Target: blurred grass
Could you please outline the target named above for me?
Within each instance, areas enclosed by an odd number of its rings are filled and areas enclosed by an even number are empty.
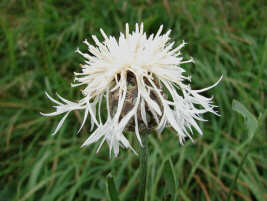
[[[99,154],[95,154],[97,144],[81,150],[80,145],[89,136],[88,124],[77,137],[76,133],[80,125],[82,114],[75,112],[67,119],[59,133],[55,136],[49,135],[60,118],[45,118],[39,115],[40,111],[47,111],[49,102],[44,95],[45,90],[52,94],[56,91],[69,99],[76,100],[80,97],[79,89],[70,89],[70,83],[73,77],[72,71],[79,71],[79,64],[83,60],[74,52],[77,47],[85,48],[82,41],[92,34],[99,35],[99,27],[108,34],[119,35],[119,31],[123,31],[126,21],[133,27],[136,22],[144,21],[147,33],[155,32],[162,23],[166,29],[172,28],[172,36],[179,44],[183,39],[189,43],[182,51],[186,57],[193,56],[196,61],[194,65],[184,65],[185,70],[192,75],[192,88],[201,88],[214,83],[223,73],[224,81],[206,95],[215,96],[215,102],[219,107],[221,117],[205,116],[210,122],[201,125],[204,131],[204,136],[195,135],[196,144],[189,141],[184,146],[180,146],[177,138],[171,130],[166,129],[160,139],[155,136],[150,136],[149,178],[148,183],[147,200],[152,201],[163,200],[165,189],[164,171],[165,161],[171,158],[178,185],[177,190],[177,200],[191,201],[214,200],[225,200],[231,184],[240,163],[247,150],[251,150],[242,169],[232,196],[232,200],[262,201],[267,199],[266,119],[267,63],[267,4],[265,0],[240,0],[230,1],[216,0],[182,1],[160,0],[113,1],[109,0],[93,1],[81,0],[77,1],[65,0],[0,0],[0,112],[0,201],[13,200],[20,201],[37,200],[41,201],[64,200],[108,200],[105,184],[107,175],[112,172],[121,200],[135,200],[139,183],[138,158],[128,150],[120,153],[119,157],[109,160],[107,145],[103,146]],[[260,122],[254,138],[248,142],[249,135],[242,116],[232,110],[231,106],[233,99],[239,100]],[[136,144],[134,136],[129,134],[131,141]]]

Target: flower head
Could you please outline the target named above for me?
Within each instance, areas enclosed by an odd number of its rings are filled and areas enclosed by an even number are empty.
[[[52,116],[65,114],[60,121],[53,134],[57,133],[64,121],[71,111],[76,110],[84,110],[84,115],[80,130],[84,125],[88,117],[90,117],[92,133],[82,146],[91,144],[100,140],[99,149],[105,141],[109,144],[110,153],[113,152],[117,157],[120,147],[130,148],[134,151],[123,132],[130,122],[134,125],[135,133],[140,144],[142,145],[141,138],[139,132],[141,123],[143,127],[149,127],[151,122],[155,122],[157,130],[160,134],[166,125],[171,126],[178,134],[181,145],[187,137],[191,138],[190,134],[193,127],[201,134],[203,134],[196,121],[206,121],[200,116],[207,112],[217,114],[212,103],[212,98],[206,98],[200,94],[217,85],[221,79],[213,85],[207,88],[199,90],[192,90],[189,84],[185,84],[185,80],[190,83],[190,78],[182,74],[186,71],[181,66],[181,64],[193,62],[193,59],[187,60],[183,60],[180,50],[186,44],[183,41],[178,47],[174,47],[174,42],[170,42],[170,29],[166,34],[162,34],[163,25],[160,27],[156,35],[147,36],[143,29],[143,24],[140,25],[136,24],[135,31],[130,33],[128,24],[126,24],[126,29],[125,34],[121,33],[118,40],[112,36],[107,36],[101,28],[100,30],[104,39],[101,43],[96,36],[92,36],[96,46],[91,45],[85,40],[84,42],[88,47],[89,54],[82,53],[79,49],[75,50],[85,58],[85,64],[81,65],[82,72],[74,73],[75,77],[72,87],[83,85],[82,93],[84,97],[77,102],[68,101],[57,94],[60,101],[54,99],[46,93],[47,97],[56,104],[56,111],[48,114],[41,114],[47,116]],[[102,119],[101,115],[105,110],[107,114],[105,120]],[[168,95],[164,94],[168,91]]]

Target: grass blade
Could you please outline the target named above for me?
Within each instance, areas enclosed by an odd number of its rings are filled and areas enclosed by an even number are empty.
[[[166,183],[164,199],[165,200],[176,200],[176,191],[177,193],[176,186],[176,178],[175,173],[171,159],[168,159],[165,163],[164,171],[164,175]],[[171,196],[171,199],[170,198]]]
[[[236,111],[242,115],[246,121],[246,123],[248,130],[250,138],[251,139],[252,139],[256,130],[258,126],[258,122],[254,115],[249,112],[245,107],[245,106],[238,101],[234,100],[232,104],[232,109]],[[230,201],[233,190],[235,186],[240,173],[244,164],[249,153],[250,149],[245,153],[245,154],[243,157],[241,162],[235,175],[234,181],[233,181],[231,185],[230,190],[227,196],[227,201]]]
[[[116,189],[116,188],[113,178],[111,174],[109,174],[107,178],[107,191],[109,195],[111,201],[120,201],[117,190]]]
[[[248,150],[242,159],[242,160],[235,175],[234,181],[233,181],[231,185],[230,190],[227,196],[227,200],[225,201],[230,201],[233,190],[235,186],[240,173],[242,169],[242,167],[244,164],[248,155],[249,151],[250,150]]]
[[[245,106],[238,101],[236,100],[234,100],[232,104],[232,109],[237,112],[241,114],[244,118],[246,120],[246,124],[247,126],[250,139],[252,139],[256,130],[258,126],[258,122],[254,115],[249,112]]]
[[[145,200],[146,192],[147,184],[146,186],[147,180],[147,170],[148,152],[148,133],[143,132],[142,135],[143,147],[140,146],[139,153],[140,163],[139,167],[140,169],[140,183],[141,181],[139,188],[138,201],[143,201]]]

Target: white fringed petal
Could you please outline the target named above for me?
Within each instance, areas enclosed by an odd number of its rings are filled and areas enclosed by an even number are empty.
[[[175,47],[175,42],[170,42],[171,29],[162,35],[163,26],[161,25],[156,35],[147,36],[144,32],[143,23],[135,25],[135,31],[129,33],[129,26],[127,23],[125,34],[121,33],[118,40],[112,36],[107,36],[104,31],[100,29],[101,34],[105,40],[102,43],[95,35],[91,36],[96,46],[92,45],[86,40],[83,41],[88,47],[89,54],[84,53],[77,49],[76,52],[83,56],[85,60],[85,64],[81,65],[81,72],[74,72],[74,83],[70,86],[74,87],[85,85],[82,91],[84,98],[77,102],[69,101],[57,94],[60,101],[56,100],[46,93],[46,96],[57,106],[53,106],[57,111],[47,114],[40,113],[45,116],[53,116],[64,114],[63,118],[59,122],[53,134],[58,131],[71,111],[76,110],[84,110],[84,116],[79,131],[83,128],[87,118],[90,116],[91,122],[91,131],[96,128],[86,141],[83,143],[82,147],[100,141],[98,152],[104,142],[107,142],[110,152],[117,156],[119,153],[120,147],[129,148],[134,151],[123,132],[130,120],[134,119],[135,127],[135,131],[138,142],[142,145],[141,137],[139,131],[139,123],[143,122],[146,127],[150,127],[147,117],[147,113],[151,114],[157,124],[157,130],[160,134],[168,124],[178,133],[180,143],[183,144],[186,137],[191,139],[192,128],[196,129],[201,135],[202,132],[196,121],[205,121],[201,115],[208,112],[218,115],[214,109],[216,106],[212,105],[212,98],[207,98],[200,94],[216,86],[222,79],[222,77],[213,85],[203,89],[196,90],[192,90],[189,84],[185,84],[185,80],[190,82],[192,78],[182,75],[186,71],[180,66],[183,64],[193,62],[192,58],[185,61],[181,55],[181,49],[187,44],[183,41],[179,46]],[[127,113],[122,116],[128,90],[127,75],[130,72],[134,74],[137,85],[137,96],[132,107]],[[118,94],[118,102],[116,106],[110,104],[110,98],[114,93]],[[101,114],[105,107],[102,108],[102,101],[106,103],[107,118],[103,120]],[[168,99],[164,94],[163,87],[169,92],[170,95]],[[138,112],[140,112],[142,122],[138,118]],[[152,93],[157,95],[156,101],[153,97]]]

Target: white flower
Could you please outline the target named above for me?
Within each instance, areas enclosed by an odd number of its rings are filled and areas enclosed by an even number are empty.
[[[212,98],[207,98],[199,94],[208,90],[217,85],[221,81],[222,77],[213,85],[207,88],[199,90],[192,90],[189,84],[185,84],[184,80],[190,81],[190,78],[183,75],[185,71],[181,66],[181,64],[193,62],[193,59],[183,61],[180,50],[185,45],[185,41],[177,47],[174,47],[174,42],[170,42],[170,29],[167,33],[160,35],[164,26],[161,25],[156,35],[147,36],[143,31],[143,22],[140,26],[136,23],[136,29],[131,34],[127,23],[125,34],[121,33],[118,41],[112,36],[107,36],[101,28],[100,31],[105,41],[100,42],[96,36],[92,36],[96,46],[91,45],[85,40],[84,42],[88,47],[90,54],[83,53],[77,48],[77,52],[85,58],[85,64],[80,66],[82,67],[82,73],[74,73],[75,77],[73,87],[84,85],[86,87],[82,90],[83,98],[77,102],[72,102],[65,99],[57,94],[60,101],[55,100],[46,93],[47,97],[56,104],[56,111],[48,114],[41,114],[45,116],[53,116],[65,113],[64,117],[60,121],[53,134],[56,134],[71,111],[76,110],[84,110],[84,117],[79,132],[90,115],[91,123],[91,131],[96,127],[94,131],[82,146],[85,146],[101,140],[98,151],[105,141],[109,144],[110,154],[112,150],[117,157],[120,147],[130,148],[134,151],[123,132],[130,120],[134,121],[136,137],[142,146],[142,142],[139,132],[140,118],[145,126],[149,126],[147,116],[149,113],[157,124],[157,130],[160,134],[166,125],[166,124],[171,126],[178,134],[181,145],[187,137],[191,138],[192,126],[202,135],[202,132],[195,120],[203,121],[202,114],[208,112],[216,113],[212,104]],[[134,80],[136,92],[132,107],[123,115],[123,112],[129,90],[129,83],[128,79],[130,75]],[[117,97],[117,106],[110,105],[111,96],[114,96],[116,91]],[[107,118],[103,121],[100,114],[105,110],[107,113]],[[169,92],[169,98],[164,94],[164,90]]]

